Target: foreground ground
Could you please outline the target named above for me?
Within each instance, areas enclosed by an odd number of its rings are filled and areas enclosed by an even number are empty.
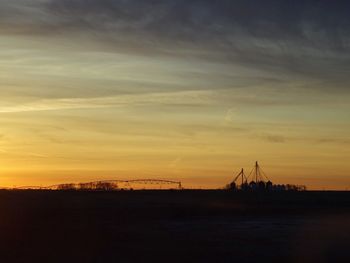
[[[103,192],[7,191],[0,191],[0,262],[282,262],[350,262],[350,192],[312,192],[259,194],[231,193],[223,191],[159,191]]]

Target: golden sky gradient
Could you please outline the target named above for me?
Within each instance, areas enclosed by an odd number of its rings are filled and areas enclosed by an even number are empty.
[[[282,17],[261,13],[248,25],[243,18],[226,16],[234,21],[221,19],[224,7],[212,10],[210,1],[203,1],[198,11],[190,4],[176,7],[187,11],[189,20],[173,15],[174,11],[170,1],[161,1],[163,5],[154,4],[147,15],[139,12],[149,4],[134,5],[119,1],[99,1],[89,6],[80,1],[8,1],[0,0],[0,39],[0,185],[7,187],[26,185],[47,185],[66,182],[82,182],[106,179],[156,178],[181,180],[185,187],[223,187],[243,167],[249,171],[258,159],[266,174],[276,183],[306,184],[310,189],[350,189],[350,148],[349,41],[350,34],[340,24],[336,30],[313,18],[325,11],[322,7],[298,20],[286,18],[298,31],[285,32],[284,24],[279,23]],[[248,9],[242,4],[231,8],[233,13]],[[301,6],[293,12],[300,12],[308,7]],[[254,31],[256,27],[265,29],[264,33]],[[330,35],[336,31],[339,35],[331,40]],[[273,26],[262,23],[268,18]]]

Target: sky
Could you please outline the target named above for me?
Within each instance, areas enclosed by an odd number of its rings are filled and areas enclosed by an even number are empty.
[[[257,159],[270,179],[276,183],[304,184],[310,189],[350,189],[350,2],[344,1],[208,0],[0,0],[0,185],[6,187],[32,185],[46,185],[68,182],[84,182],[108,179],[132,179],[147,178],[181,180],[185,187],[206,188],[224,187],[243,167],[249,172]]]

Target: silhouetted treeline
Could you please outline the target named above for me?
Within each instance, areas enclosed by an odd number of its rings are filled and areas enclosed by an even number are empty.
[[[75,190],[94,191],[108,191],[119,190],[118,186],[116,183],[108,182],[94,182],[93,183],[89,183],[69,184],[62,184],[57,186],[57,190]]]
[[[306,186],[302,185],[284,184],[274,184],[270,181],[266,182],[262,181],[258,182],[251,181],[250,183],[246,182],[240,185],[238,185],[234,182],[233,182],[229,184],[225,187],[227,190],[240,191],[304,191],[306,190]]]

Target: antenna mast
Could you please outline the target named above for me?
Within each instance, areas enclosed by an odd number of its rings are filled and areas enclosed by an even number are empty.
[[[247,183],[247,177],[245,175],[243,167],[242,169],[239,174],[238,174],[234,180],[235,184],[236,182],[239,178],[241,178],[241,182],[242,186],[246,181]]]

